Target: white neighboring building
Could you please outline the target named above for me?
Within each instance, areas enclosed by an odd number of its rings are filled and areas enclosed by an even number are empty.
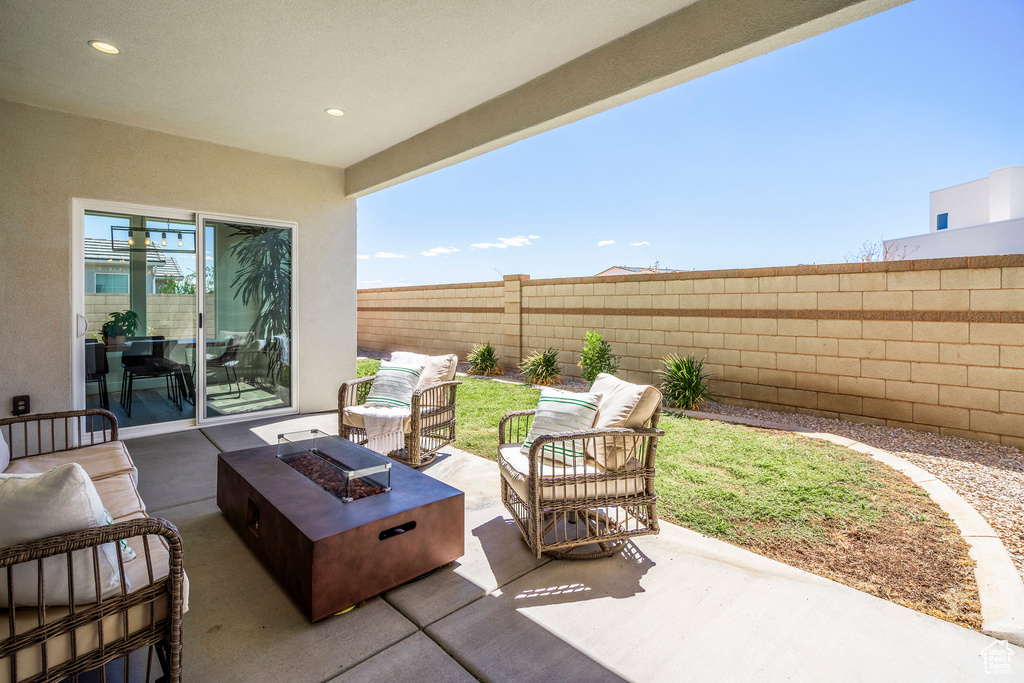
[[[926,234],[884,241],[886,258],[901,258],[918,259],[1024,253],[1024,166],[1010,166],[990,172],[989,177],[930,192],[930,231]]]

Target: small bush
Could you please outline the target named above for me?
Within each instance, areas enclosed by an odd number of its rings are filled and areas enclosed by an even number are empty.
[[[602,335],[595,331],[587,331],[584,343],[578,364],[581,369],[581,376],[592,383],[600,373],[615,375],[619,367],[621,357],[612,354],[610,344],[602,339]]]
[[[667,405],[688,410],[698,410],[706,400],[712,400],[714,396],[709,385],[710,373],[705,372],[703,368],[704,359],[698,360],[692,354],[685,357],[672,354],[662,360],[666,368],[658,373],[662,375],[660,387]]]
[[[468,357],[470,365],[470,373],[479,375],[490,376],[499,376],[504,374],[499,358],[493,345],[489,342],[475,345]]]
[[[549,385],[557,384],[561,381],[560,366],[558,359],[558,351],[550,347],[542,351],[538,350],[523,360],[518,366],[530,384]]]
[[[379,367],[380,361],[378,360],[365,358],[357,360],[357,378],[360,378],[375,375]]]

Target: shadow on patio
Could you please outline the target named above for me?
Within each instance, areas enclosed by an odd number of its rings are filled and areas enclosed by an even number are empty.
[[[858,678],[942,681],[981,677],[983,664],[979,654],[993,639],[921,614],[667,523],[659,536],[641,538],[610,559],[571,563],[533,557],[499,500],[497,463],[450,448],[424,472],[466,492],[466,554],[458,561],[418,581],[393,589],[347,614],[311,624],[221,516],[215,502],[217,449],[235,449],[273,442],[280,431],[314,426],[336,433],[336,415],[329,413],[282,420],[267,420],[129,441],[128,447],[140,471],[140,490],[153,515],[176,523],[185,543],[185,565],[191,581],[191,609],[185,617],[184,673],[188,680],[246,681],[461,680],[718,680]]]

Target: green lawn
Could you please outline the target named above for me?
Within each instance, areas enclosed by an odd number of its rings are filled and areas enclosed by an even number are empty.
[[[697,531],[742,544],[780,538],[822,539],[822,521],[850,525],[870,524],[878,518],[879,509],[871,493],[880,486],[877,475],[887,468],[860,454],[832,444],[791,435],[754,430],[740,426],[663,414],[659,426],[666,432],[658,447],[656,484],[660,516]],[[535,408],[540,391],[527,386],[466,377],[458,390],[456,447],[492,460],[496,459],[499,419],[508,411]],[[374,374],[378,360],[359,361],[359,376]]]
[[[981,628],[980,605],[967,547],[956,527],[927,494],[897,472],[863,454],[833,444],[785,432],[771,431],[663,413],[659,426],[666,434],[658,443],[655,480],[659,517],[709,536],[715,537],[911,608],[971,628]],[[534,408],[540,392],[528,386],[464,377],[457,393],[457,448],[495,460],[499,419],[510,410]],[[377,361],[361,361],[360,375],[374,373]]]
[[[880,513],[870,493],[880,485],[873,475],[885,467],[860,454],[835,445],[796,436],[773,433],[723,423],[663,414],[658,426],[666,432],[658,444],[656,487],[659,498],[659,516],[702,533],[741,543],[768,537],[821,538],[820,520],[836,520],[853,524],[872,523]],[[464,377],[458,395],[456,447],[492,460],[496,458],[497,424],[507,411],[535,407],[540,392],[527,386]]]
[[[849,449],[799,436],[764,431],[712,421],[665,415],[659,425],[666,433],[658,445],[656,485],[660,516],[708,535],[746,544],[781,537],[823,540],[822,522],[852,525],[872,524],[880,513],[873,494],[883,485],[878,478],[885,466]]]

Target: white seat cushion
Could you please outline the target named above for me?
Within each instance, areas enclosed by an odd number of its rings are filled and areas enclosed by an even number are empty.
[[[94,483],[105,478],[129,472],[134,483],[138,481],[137,470],[123,442],[119,441],[112,441],[72,450],[20,458],[12,461],[4,474],[37,474],[49,471],[61,465],[76,461],[86,472]]]
[[[115,520],[136,513],[140,513],[144,515],[146,511],[144,503],[138,493],[129,473],[124,473],[106,478],[93,482],[105,508]]]
[[[353,428],[365,430],[365,425],[364,414],[368,407],[364,405],[345,407],[343,415],[343,424]],[[405,416],[403,423],[403,432],[408,435],[411,430],[411,414]]]
[[[544,479],[556,476],[581,476],[587,474],[597,475],[606,473],[605,469],[589,459],[581,464],[570,466],[548,460],[543,460],[540,471],[541,487],[540,493],[542,501],[579,500],[617,496],[635,495],[643,492],[643,479],[639,477],[608,481],[608,480],[571,485],[544,485]],[[508,444],[499,449],[499,465],[502,476],[523,500],[528,501],[529,458],[520,451],[520,444]]]

